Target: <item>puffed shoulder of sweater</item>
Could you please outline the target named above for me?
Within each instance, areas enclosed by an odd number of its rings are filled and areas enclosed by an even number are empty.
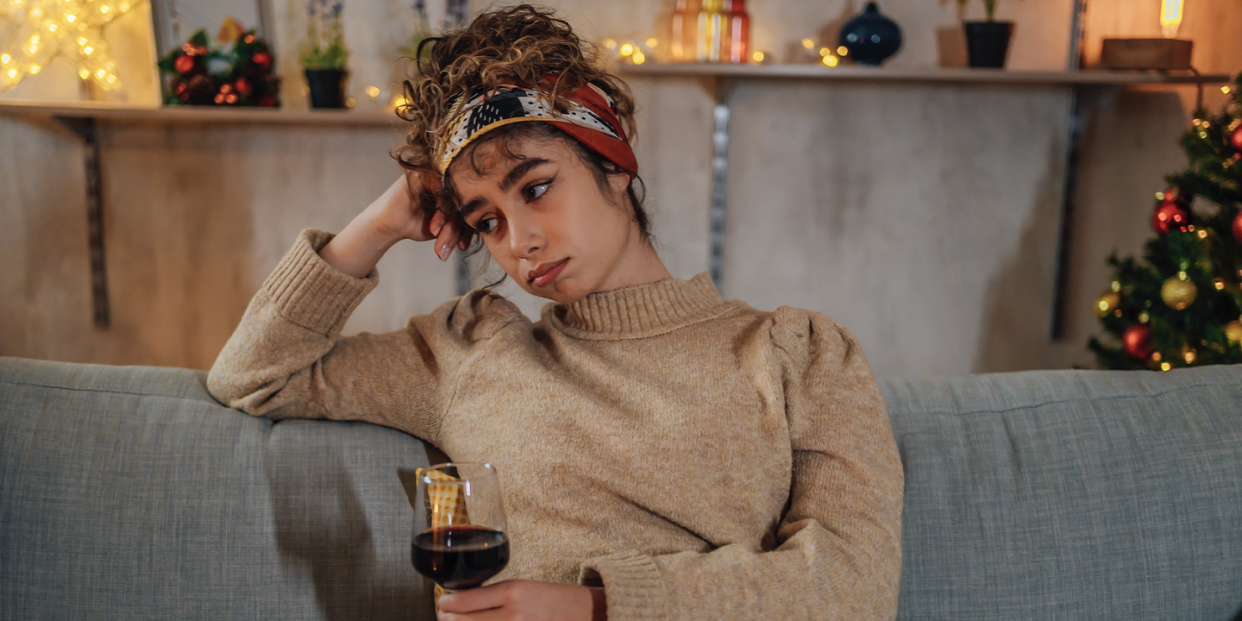
[[[531,322],[517,307],[514,303],[499,294],[486,290],[473,290],[465,294],[445,302],[429,315],[412,317],[406,326],[421,328],[421,321],[431,321],[443,329],[467,342],[476,342],[492,338],[503,330],[522,330],[528,332],[531,328]]]
[[[795,361],[805,361],[811,358],[827,354],[842,358],[846,358],[854,354],[861,354],[861,350],[855,338],[842,326],[829,316],[819,312],[796,308],[782,306],[771,313],[771,337],[774,345],[784,351]]]

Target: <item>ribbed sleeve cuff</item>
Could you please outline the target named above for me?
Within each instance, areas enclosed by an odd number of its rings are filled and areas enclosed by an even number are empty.
[[[601,579],[604,584],[608,620],[613,621],[671,620],[671,604],[658,566],[650,557],[635,553],[623,553],[594,558],[583,563],[580,570],[580,583]]]
[[[378,273],[374,269],[364,278],[358,279],[338,271],[320,257],[318,251],[332,239],[333,234],[306,228],[263,285],[263,289],[278,312],[289,321],[320,334],[329,335],[340,330],[354,309],[378,283]]]

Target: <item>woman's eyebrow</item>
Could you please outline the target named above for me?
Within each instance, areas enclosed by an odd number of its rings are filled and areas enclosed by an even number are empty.
[[[543,158],[536,157],[525,160],[518,164],[506,174],[500,185],[500,189],[504,192],[508,192],[521,177],[534,168],[544,164],[550,163],[550,160]]]
[[[508,172],[500,183],[500,189],[504,192],[509,191],[521,177],[531,170],[543,164],[552,163],[549,159],[536,157],[524,160]],[[460,218],[465,220],[474,212],[486,205],[486,200],[482,198],[475,198],[463,205],[459,211]]]

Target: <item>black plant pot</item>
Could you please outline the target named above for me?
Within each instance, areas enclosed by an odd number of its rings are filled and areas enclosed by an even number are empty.
[[[970,66],[982,68],[1004,68],[1008,50],[1014,27],[1013,22],[989,22],[968,22],[964,24]]]
[[[326,69],[306,69],[305,73],[310,94],[312,108],[345,108],[345,80],[348,72],[342,70]]]

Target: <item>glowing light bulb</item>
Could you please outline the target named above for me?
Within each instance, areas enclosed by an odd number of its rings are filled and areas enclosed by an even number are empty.
[[[105,4],[99,7],[99,11],[103,14],[107,14],[110,12],[111,8],[110,6]]]
[[[626,44],[621,45],[619,52],[621,56],[630,56],[634,51],[633,45],[629,43],[624,43]]]
[[[83,48],[83,53],[88,56],[92,54],[94,50],[94,48],[88,45]]]
[[[65,19],[67,22],[72,23],[76,20],[76,16],[74,14],[70,13],[71,14],[66,14]]]
[[[1170,363],[1166,362],[1162,362],[1160,366],[1160,367],[1162,371],[1167,371],[1171,370],[1172,367]]]
[[[28,72],[32,75],[36,75],[40,72],[42,67],[36,64],[32,65],[28,68]]]
[[[658,44],[658,40],[654,38],[648,38],[645,42],[649,48],[655,48]]]
[[[752,58],[756,63],[762,63],[766,58],[765,54],[761,51],[757,51],[753,53]]]
[[[11,56],[6,53],[1,55],[0,56],[0,64],[4,64],[7,65],[11,60]]]
[[[96,72],[95,77],[101,79],[105,78],[106,72],[106,71],[102,69],[101,69]]]
[[[804,38],[801,42],[802,46],[806,49],[811,50],[814,46],[814,41],[809,38]]]
[[[114,75],[108,74],[104,80],[110,84],[114,84],[117,80],[117,77]]]
[[[79,77],[84,80],[88,79],[90,76],[90,71],[84,68],[79,71]]]
[[[632,57],[634,64],[639,65],[643,64],[645,61],[645,56],[642,51],[635,51]]]
[[[1162,0],[1162,5],[1160,21],[1163,36],[1167,38],[1172,38],[1176,37],[1183,15],[1183,0]]]
[[[14,78],[18,75],[18,71],[15,69],[9,69],[7,73],[8,77],[10,78]]]
[[[380,94],[380,89],[375,86],[370,86],[366,89],[366,93],[373,98],[377,98]]]
[[[1222,86],[1221,89],[1222,93],[1226,94],[1230,94],[1232,89],[1228,86]]]
[[[611,50],[615,50],[617,47],[617,41],[611,38],[607,38],[603,40],[603,44],[607,49]]]
[[[837,54],[843,57],[848,55],[849,49],[845,46],[839,46],[837,49]]]
[[[832,67],[836,67],[839,63],[838,57],[832,56],[825,56],[822,61],[825,66]]]
[[[50,32],[55,32],[58,26],[54,23],[50,23],[50,21],[46,26],[47,30]]]
[[[829,48],[825,47],[821,47],[818,52],[821,57],[826,56],[828,56],[832,54],[832,52]]]

